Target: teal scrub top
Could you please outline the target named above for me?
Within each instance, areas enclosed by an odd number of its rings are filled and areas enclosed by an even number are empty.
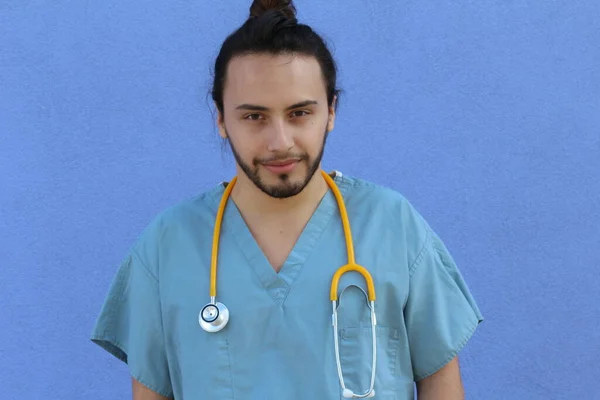
[[[329,296],[331,279],[336,270],[347,262],[346,246],[339,210],[333,193],[328,191],[313,214],[279,273],[275,272],[258,246],[233,201],[229,201],[224,213],[220,244],[217,287],[217,299],[230,309],[229,324],[219,333],[206,333],[199,324],[199,312],[208,301],[212,237],[218,206],[225,187],[223,183],[196,197],[180,203],[162,212],[149,224],[120,265],[93,330],[92,340],[128,365],[132,377],[159,394],[174,399],[342,399],[334,349],[331,302]],[[368,269],[373,277],[376,293],[377,333],[376,399],[413,400],[415,382],[433,374],[455,357],[465,345],[483,319],[474,299],[446,247],[423,218],[403,196],[392,190],[358,178],[345,176],[337,172],[334,178],[344,199],[351,226],[357,263]],[[340,360],[346,386],[358,394],[368,390],[371,376],[372,348],[369,310],[365,296],[366,286],[361,274],[350,272],[342,276],[338,290],[341,294],[338,315]]]

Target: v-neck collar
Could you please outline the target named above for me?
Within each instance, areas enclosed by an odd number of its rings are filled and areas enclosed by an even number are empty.
[[[333,193],[330,188],[322,198],[318,206],[309,219],[279,272],[275,271],[254,238],[235,203],[229,199],[227,206],[223,215],[224,226],[227,221],[227,233],[234,236],[241,251],[263,287],[272,299],[279,305],[283,305],[291,287],[303,270],[306,260],[314,249],[318,241],[325,230],[334,213],[339,212],[337,202]],[[336,171],[333,178],[337,185],[342,175]],[[222,196],[222,190],[219,191]]]

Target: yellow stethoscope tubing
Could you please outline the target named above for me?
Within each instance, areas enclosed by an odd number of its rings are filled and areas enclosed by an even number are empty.
[[[234,177],[226,187],[221,199],[217,213],[216,220],[214,228],[212,246],[212,251],[210,271],[210,289],[209,294],[213,303],[216,297],[217,267],[218,253],[220,237],[221,225],[225,208],[227,203],[227,201],[234,186],[237,181],[237,177]]]
[[[348,216],[343,198],[337,186],[331,177],[325,171],[321,171],[323,177],[332,191],[337,201],[343,227],[347,250],[348,264],[338,269],[332,279],[330,291],[330,301],[338,301],[338,287],[341,276],[346,272],[353,271],[360,273],[367,283],[367,290],[369,301],[373,302],[376,298],[376,294],[372,277],[366,268],[356,264],[355,259],[352,235]]]
[[[330,301],[338,301],[338,287],[341,276],[346,272],[353,271],[360,273],[367,283],[367,290],[369,301],[374,302],[376,297],[374,285],[372,277],[366,268],[356,264],[355,260],[353,243],[350,225],[346,209],[343,198],[337,186],[333,180],[325,171],[321,170],[321,174],[332,191],[336,199],[342,221],[347,251],[348,263],[337,270],[332,279],[330,291]],[[210,272],[210,287],[209,294],[213,303],[216,297],[217,267],[220,234],[224,211],[229,197],[234,186],[237,181],[237,177],[234,177],[226,187],[221,199],[218,209],[213,233],[212,250]]]

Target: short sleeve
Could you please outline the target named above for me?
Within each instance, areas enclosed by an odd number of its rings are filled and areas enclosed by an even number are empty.
[[[91,338],[92,341],[128,365],[132,377],[152,390],[166,397],[174,397],[170,381],[163,332],[158,284],[157,280],[140,260],[136,252],[133,249],[120,266],[111,284],[109,291],[96,322]]]
[[[414,376],[415,381],[422,380],[439,370],[454,358],[466,344],[483,318],[474,299],[450,254],[440,239],[431,229],[427,227],[424,244],[410,268],[410,278],[409,295],[404,312]]]

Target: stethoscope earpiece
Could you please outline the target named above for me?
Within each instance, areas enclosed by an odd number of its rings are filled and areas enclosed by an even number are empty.
[[[219,302],[215,303],[212,302],[205,305],[202,309],[199,315],[199,323],[202,328],[206,331],[210,333],[217,332],[221,330],[227,325],[229,318],[229,311],[225,305]]]

